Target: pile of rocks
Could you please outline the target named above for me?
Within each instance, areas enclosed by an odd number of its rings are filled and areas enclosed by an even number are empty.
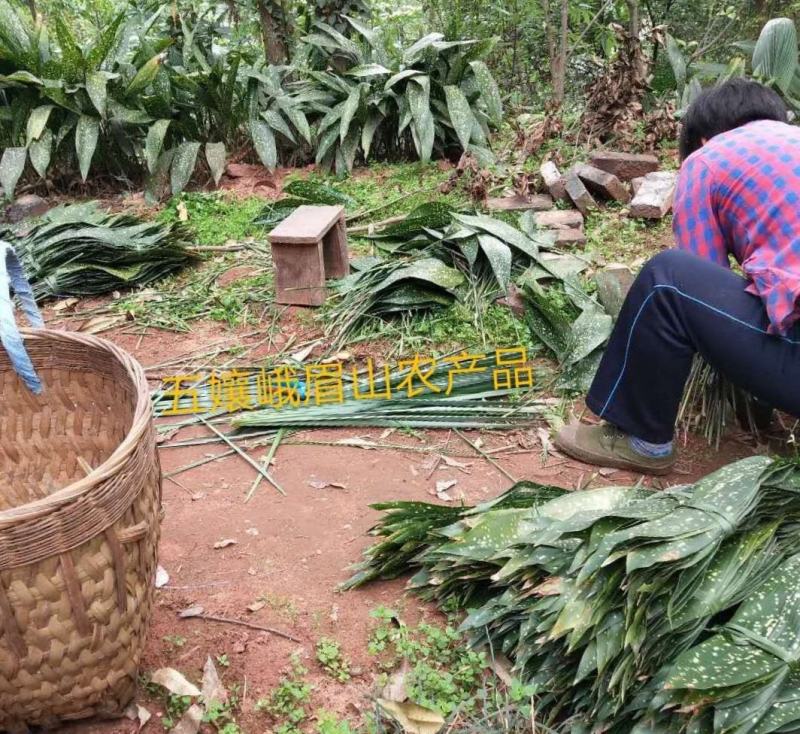
[[[636,218],[661,219],[671,210],[677,176],[675,172],[660,171],[658,157],[646,154],[633,154],[611,151],[595,151],[588,162],[575,165],[562,174],[552,161],[543,163],[539,171],[549,195],[524,196],[518,195],[488,200],[487,205],[494,210],[534,210],[536,225],[553,233],[557,244],[583,245],[585,241],[584,228],[584,217],[599,207],[598,201],[615,200],[628,207],[629,215]],[[556,201],[567,202],[576,208],[571,210],[554,208]]]

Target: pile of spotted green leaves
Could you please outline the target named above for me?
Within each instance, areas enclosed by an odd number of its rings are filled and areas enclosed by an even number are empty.
[[[383,539],[369,550],[348,587],[418,569],[409,585],[424,598],[468,611],[463,627],[475,645],[491,644],[491,649],[512,659],[520,676],[538,689],[538,721],[574,734],[596,732],[619,734],[762,734],[800,731],[800,466],[754,457],[730,465],[692,484],[657,493],[641,487],[615,487],[575,493],[528,483],[519,484],[494,503],[459,510],[416,503],[390,503],[378,507],[387,513],[372,532]]]
[[[167,224],[142,220],[128,214],[108,214],[94,202],[66,205],[54,208],[38,219],[24,221],[15,227],[5,227],[0,236],[14,246],[37,298],[67,295],[83,296],[110,293],[119,289],[145,285],[173,273],[198,258],[188,247],[188,235],[180,224]]]
[[[327,317],[328,328],[342,343],[369,320],[393,314],[447,306],[477,291],[483,304],[508,293],[514,281],[521,287],[528,306],[526,319],[533,334],[559,362],[559,387],[584,390],[596,370],[603,346],[611,332],[612,319],[597,300],[586,291],[580,279],[590,262],[573,254],[553,251],[552,236],[537,229],[529,212],[521,215],[516,226],[492,216],[454,212],[447,206],[436,202],[421,205],[399,222],[393,223],[370,237],[384,257],[368,257],[353,261],[354,274],[335,284],[334,305]]]

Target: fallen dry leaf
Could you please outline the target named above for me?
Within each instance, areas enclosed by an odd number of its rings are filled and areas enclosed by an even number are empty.
[[[308,483],[313,489],[321,490],[329,487],[341,489],[346,489],[346,485],[340,483],[327,481],[313,480],[309,480]]]
[[[410,667],[407,659],[404,659],[401,668],[393,673],[384,687],[381,692],[381,697],[388,701],[402,703],[408,699],[408,694],[406,686],[406,677]]]
[[[155,588],[161,588],[167,585],[170,579],[169,575],[163,567],[159,565],[157,567],[155,579]]]
[[[512,671],[513,667],[510,661],[502,654],[495,653],[490,656],[490,667],[498,678],[507,686],[511,688],[515,680]]]
[[[197,617],[201,616],[204,612],[204,608],[200,605],[194,605],[182,610],[179,614],[179,618],[190,618]]]
[[[87,321],[82,323],[77,331],[90,334],[96,334],[110,329],[124,322],[124,317],[120,316],[99,316],[91,318]]]
[[[266,606],[266,602],[261,600],[257,600],[246,607],[248,611],[253,613],[261,610]]]
[[[71,297],[59,301],[52,307],[53,311],[58,312],[65,310],[72,310],[77,303],[80,302],[78,298]]]
[[[391,701],[380,698],[376,700],[381,708],[397,720],[406,734],[437,734],[444,724],[444,718],[437,712],[418,705],[410,701],[402,702]]]
[[[230,538],[225,538],[214,543],[213,548],[216,549],[220,549],[225,548],[229,546],[237,544],[238,542],[237,540]]]
[[[204,666],[203,674],[202,689],[201,693],[204,707],[208,711],[213,702],[224,703],[227,701],[228,695],[220,679],[212,658],[208,656]]]
[[[195,685],[190,682],[178,671],[173,668],[166,667],[159,669],[152,674],[151,681],[163,687],[174,695],[195,697],[200,696],[201,692]]]
[[[332,356],[325,359],[321,360],[321,364],[333,364],[342,362],[346,362],[352,359],[352,354],[347,351],[341,351]]]
[[[437,498],[443,501],[450,502],[454,501],[454,498],[446,491],[448,490],[457,484],[457,480],[440,480],[436,482],[435,494]]]
[[[177,212],[179,221],[184,222],[188,221],[189,217],[188,209],[184,201],[180,201],[177,206]]]
[[[148,709],[136,703],[131,703],[125,711],[125,716],[132,721],[138,722],[137,727],[137,731],[139,731],[145,726],[152,716]]]
[[[471,473],[467,471],[468,467],[472,466],[472,463],[466,464],[446,455],[441,455],[441,459],[446,466],[462,470],[466,474]]]
[[[198,704],[192,704],[182,717],[176,726],[171,730],[171,734],[197,734],[203,717],[203,710]]]
[[[319,344],[319,341],[315,341],[315,342],[300,350],[290,356],[290,360],[301,363],[305,361]]]
[[[555,450],[550,437],[550,433],[545,427],[539,427],[536,432],[544,454],[546,455],[553,452]]]

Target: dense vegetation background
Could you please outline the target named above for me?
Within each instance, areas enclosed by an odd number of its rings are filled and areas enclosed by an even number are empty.
[[[497,130],[515,134],[524,155],[537,141],[567,129],[583,140],[618,138],[622,147],[647,148],[675,135],[673,117],[705,83],[736,74],[752,74],[778,87],[792,104],[800,96],[795,19],[800,12],[800,2],[653,0],[511,0],[499,3],[452,0],[390,2],[383,0],[247,0],[154,2],[150,0],[0,0],[0,182],[9,197],[21,183],[67,189],[78,181],[146,188],[151,200],[182,190],[191,180],[202,185],[218,183],[229,160],[260,160],[267,168],[312,162],[343,175],[363,162],[446,157],[457,161],[466,150],[481,166],[495,159]],[[761,28],[777,13],[784,19]]]

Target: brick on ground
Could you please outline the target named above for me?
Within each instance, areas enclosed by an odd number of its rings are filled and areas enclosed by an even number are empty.
[[[551,161],[547,161],[540,166],[540,173],[545,185],[553,198],[558,201],[563,200],[567,198],[564,178],[555,164]]]
[[[654,219],[661,219],[671,210],[673,201],[677,176],[675,172],[654,172],[646,175],[638,188],[637,193],[631,202],[630,213],[632,217]]]
[[[590,158],[590,163],[594,166],[616,176],[623,181],[629,181],[635,178],[644,176],[659,169],[659,160],[655,155],[647,154],[635,154],[612,151],[595,151]]]
[[[574,229],[583,230],[584,220],[583,216],[579,211],[571,210],[550,210],[552,211],[539,212],[534,215],[534,222],[537,227],[544,229]]]
[[[586,244],[586,236],[582,230],[573,228],[567,229],[558,229],[546,230],[554,235],[554,245],[572,245],[582,247]]]
[[[578,210],[585,216],[591,211],[598,209],[598,205],[590,193],[573,168],[568,171],[565,177],[565,186],[567,194]]]
[[[613,199],[623,204],[627,204],[631,197],[627,188],[617,176],[592,165],[584,164],[576,167],[576,173],[591,193],[606,199]]]
[[[490,210],[499,211],[543,211],[551,209],[554,204],[552,197],[544,195],[525,196],[518,194],[512,196],[492,198],[487,200],[487,206]]]

